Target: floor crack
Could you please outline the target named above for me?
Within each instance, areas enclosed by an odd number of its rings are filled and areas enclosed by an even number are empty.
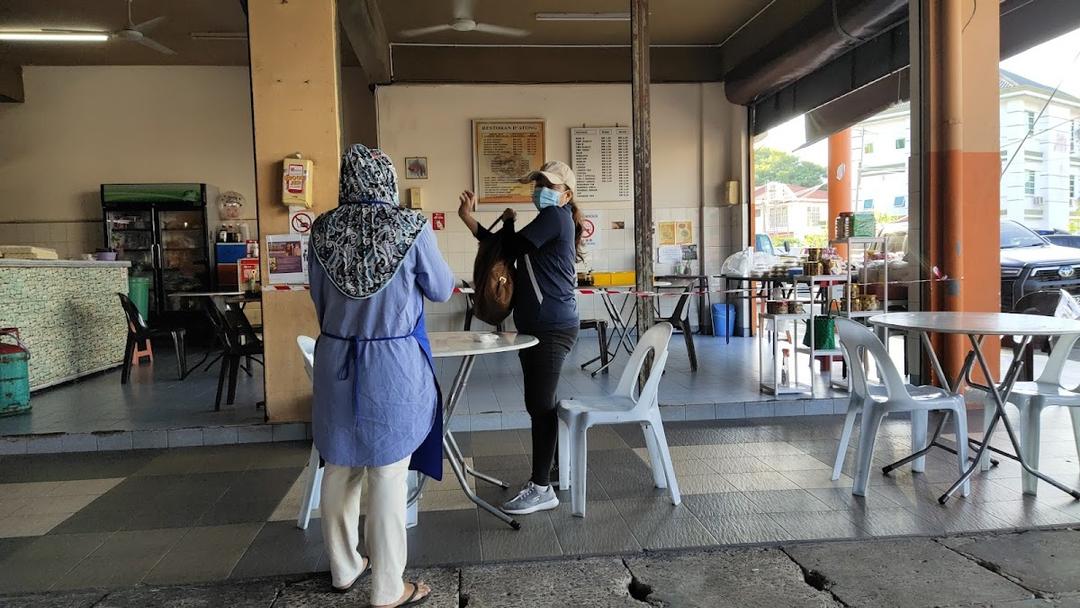
[[[832,590],[833,585],[831,580],[822,572],[805,567],[783,547],[779,547],[780,552],[789,558],[789,560],[799,568],[807,585],[819,591],[828,593],[833,600],[840,605],[846,608],[850,606]]]
[[[1042,598],[1046,596],[1039,590],[1030,588],[1019,579],[1011,575],[1003,570],[1000,565],[963,551],[959,548],[950,546],[942,541],[942,538],[934,538],[933,541],[948,550],[974,563],[996,575],[1001,577],[1029,592],[1036,598]],[[1023,534],[1028,531],[1022,531],[1017,534]]]
[[[462,568],[457,568],[458,580],[458,608],[467,608],[470,601],[469,595],[464,590],[464,572]]]
[[[639,602],[652,606],[657,606],[655,601],[650,600],[649,596],[653,593],[653,588],[649,585],[641,581],[636,576],[625,559],[621,559],[622,563],[624,567],[630,575],[631,579],[628,585],[628,592],[631,598]]]

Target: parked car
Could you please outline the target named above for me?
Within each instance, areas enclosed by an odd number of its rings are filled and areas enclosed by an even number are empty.
[[[1035,292],[1064,290],[1080,296],[1080,243],[1073,247],[1056,244],[1051,240],[1067,237],[1080,240],[1080,236],[1059,234],[1044,237],[1020,223],[1010,220],[1002,220],[1000,225],[1001,309],[1010,312],[1021,297]],[[906,265],[908,243],[906,221],[886,225],[879,231],[880,235],[888,237],[889,273],[890,282],[917,278],[909,275],[915,268]],[[906,290],[890,288],[890,301],[899,303],[906,300]],[[881,260],[870,262],[870,281],[879,280]]]
[[[1047,238],[1070,236],[1062,235],[1041,236],[1019,223],[1004,219],[1001,223],[1001,304],[1003,310],[1011,310],[1017,300],[1025,295],[1039,291],[1056,291],[1062,288],[1073,294],[1080,294],[1080,252],[1076,248],[1055,244]]]
[[[1044,238],[1052,244],[1072,248],[1076,248],[1080,249],[1080,235],[1066,233],[1056,232],[1048,235],[1044,235]]]

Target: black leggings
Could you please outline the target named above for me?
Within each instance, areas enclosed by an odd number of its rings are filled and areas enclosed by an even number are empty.
[[[535,484],[545,486],[550,484],[550,474],[556,451],[558,431],[557,404],[557,391],[563,363],[576,342],[578,331],[577,327],[558,330],[525,332],[538,338],[539,342],[536,346],[518,351],[523,373],[525,406],[531,418],[532,450],[532,480]]]

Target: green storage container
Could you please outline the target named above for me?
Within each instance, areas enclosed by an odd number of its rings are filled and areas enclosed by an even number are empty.
[[[852,237],[874,237],[876,233],[876,221],[873,212],[857,212],[853,214],[853,222]]]
[[[0,329],[0,416],[5,416],[23,413],[30,411],[30,390],[28,368],[29,352],[21,342],[17,329],[13,328]]]
[[[129,287],[129,297],[138,309],[144,320],[149,318],[149,291],[152,283],[152,279],[148,277],[138,276],[130,276],[128,281]]]

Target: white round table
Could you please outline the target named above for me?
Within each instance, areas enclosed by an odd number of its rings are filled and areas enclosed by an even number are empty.
[[[1025,462],[1018,438],[1005,412],[1004,405],[1008,400],[1023,364],[1023,356],[1015,357],[999,383],[995,385],[991,371],[981,347],[984,336],[1014,336],[1020,338],[1020,354],[1029,347],[1032,337],[1080,334],[1080,321],[1044,316],[1010,313],[950,312],[906,312],[877,315],[868,320],[873,325],[896,330],[920,332],[921,340],[936,374],[946,389],[957,394],[964,383],[983,390],[990,394],[997,406],[984,437],[991,437],[999,420],[1004,425],[1016,455],[994,451],[1015,460],[1028,472],[1080,500],[1080,492],[1046,476]],[[967,356],[956,380],[950,385],[930,338],[931,333],[968,336],[972,349]],[[959,487],[973,475],[989,446],[989,441],[971,442],[980,446],[973,461],[963,474],[939,499],[943,505]],[[937,444],[935,444],[945,423],[943,418],[928,444],[909,457],[885,467],[886,471],[920,457]],[[971,370],[976,360],[988,384],[983,386],[970,378]]]
[[[474,331],[448,331],[446,332],[429,332],[429,340],[431,344],[433,357],[438,358],[465,356],[472,356],[520,350],[536,345],[538,341],[537,337],[515,333],[501,333]]]
[[[883,327],[908,331],[920,331],[944,334],[956,334],[986,336],[1056,336],[1070,334],[1080,334],[1080,321],[1036,315],[1008,313],[946,312],[900,312],[877,315],[871,318],[870,323]]]
[[[476,471],[465,463],[465,459],[449,428],[451,419],[459,401],[464,392],[477,356],[521,350],[536,345],[538,341],[537,337],[515,333],[498,333],[474,331],[452,331],[448,332],[428,332],[433,358],[462,357],[461,363],[448,391],[444,393],[443,440],[444,453],[463,491],[473,503],[516,529],[521,525],[511,517],[477,496],[470,486],[465,475],[467,473],[481,480],[506,488],[507,484],[499,480]],[[410,491],[409,504],[414,513],[426,476],[420,475],[415,488]]]

